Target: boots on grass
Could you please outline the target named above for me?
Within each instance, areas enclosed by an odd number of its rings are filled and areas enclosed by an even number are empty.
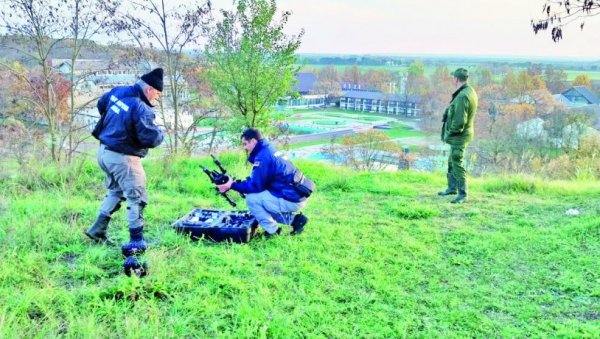
[[[147,247],[147,244],[143,236],[143,227],[136,228],[129,228],[130,234],[130,239],[129,243],[123,244],[121,248],[122,250],[122,254],[126,257],[142,254],[144,253]]]
[[[458,193],[457,197],[453,200],[452,199],[451,203],[463,203],[467,201],[467,182],[465,178],[464,180],[462,180],[458,181]]]
[[[449,173],[447,173],[447,177],[448,187],[445,191],[441,191],[437,194],[441,196],[453,195],[457,194],[457,183],[455,179],[454,180],[454,176]]]
[[[102,243],[110,245],[114,244],[107,236],[108,225],[112,217],[99,214],[94,224],[88,229],[84,231],[84,234],[92,240],[97,243]]]

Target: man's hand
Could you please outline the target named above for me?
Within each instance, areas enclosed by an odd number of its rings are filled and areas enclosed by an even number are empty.
[[[216,186],[220,193],[224,193],[231,189],[231,184],[232,186],[233,181],[231,177],[228,177],[228,181],[224,184],[220,185],[216,185]]]

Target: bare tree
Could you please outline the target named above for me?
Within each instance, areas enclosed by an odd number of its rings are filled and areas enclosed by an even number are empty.
[[[431,89],[428,94],[427,100],[424,100],[423,110],[419,124],[424,130],[429,131],[439,130],[441,127],[442,116],[445,108],[448,104],[451,98],[451,94],[455,90],[454,81],[446,65],[442,65],[437,67],[430,77]]]
[[[549,91],[554,94],[559,93],[567,89],[566,82],[568,76],[566,72],[562,69],[556,69],[549,65],[544,72],[544,78],[546,82]]]
[[[363,76],[363,84],[368,88],[372,89],[376,89],[384,93],[393,93],[395,90],[395,83],[393,74],[389,71],[385,70],[378,70],[368,69]]]
[[[131,42],[139,47],[141,52],[148,56],[154,49],[158,49],[164,61],[167,77],[168,98],[173,110],[173,121],[169,122],[161,101],[161,114],[165,123],[165,127],[172,138],[167,139],[167,144],[171,153],[178,153],[181,145],[188,152],[195,136],[195,127],[202,116],[189,111],[193,106],[190,101],[196,99],[186,91],[183,70],[189,67],[193,67],[193,60],[186,54],[186,50],[197,47],[198,40],[205,34],[210,18],[209,14],[211,9],[210,0],[199,4],[192,2],[174,6],[171,1],[161,0],[130,0],[123,3],[111,24],[114,31],[118,33],[124,32]],[[184,114],[193,117],[186,121],[182,118]]]
[[[68,138],[66,153],[68,162],[71,162],[74,153],[77,149],[80,143],[89,137],[89,133],[80,133],[88,131],[88,125],[84,123],[78,123],[77,117],[83,109],[88,108],[97,98],[95,97],[88,100],[79,105],[76,104],[76,95],[78,91],[78,87],[88,78],[85,75],[81,76],[76,76],[77,66],[77,62],[83,48],[91,46],[93,43],[91,39],[104,32],[107,27],[107,22],[109,18],[113,16],[118,7],[118,3],[108,0],[101,1],[93,0],[72,0],[64,3],[69,14],[68,20],[70,33],[68,41],[69,45],[71,66],[68,76],[71,84],[69,93],[70,95],[70,112],[67,127],[67,132],[60,144],[65,145],[64,138]]]
[[[540,31],[551,30],[551,37],[554,42],[560,41],[563,37],[563,27],[578,20],[581,31],[584,27],[586,18],[595,16],[600,14],[600,0],[579,0],[575,1],[567,0],[546,0],[543,7],[544,18],[536,20],[531,20],[532,29],[536,35]]]
[[[314,91],[317,93],[328,94],[328,100],[332,98],[337,97],[341,94],[341,90],[342,88],[340,75],[336,67],[332,65],[328,65],[319,71],[317,76],[318,80],[315,86]]]
[[[107,16],[111,14],[116,5],[110,0],[74,0],[54,1],[32,0],[16,0],[2,6],[0,22],[5,33],[3,47],[15,49],[22,58],[34,64],[34,69],[30,70],[18,66],[18,64],[0,63],[16,77],[27,84],[28,89],[17,98],[27,102],[31,110],[44,119],[50,136],[49,147],[52,159],[58,162],[62,160],[66,140],[68,139],[66,155],[68,162],[81,139],[75,140],[73,134],[84,127],[75,127],[75,117],[78,110],[75,106],[75,87],[78,80],[75,76],[76,61],[82,48],[91,42],[90,38],[99,32]],[[69,79],[65,79],[51,63],[51,58],[60,48],[69,48],[71,57],[71,66]],[[9,44],[9,39],[19,37],[27,41],[26,45]]]
[[[64,19],[67,15],[66,8],[57,4],[50,4],[46,1],[40,0],[15,0],[2,5],[0,22],[5,33],[12,36],[19,36],[28,41],[27,49],[19,49],[19,54],[35,63],[39,72],[39,76],[32,77],[29,71],[22,69],[17,69],[6,63],[0,65],[9,70],[16,76],[27,83],[32,95],[21,97],[27,101],[33,110],[43,117],[47,124],[50,135],[49,148],[53,161],[60,161],[59,144],[59,133],[60,129],[59,114],[60,100],[57,96],[56,89],[57,82],[61,80],[49,63],[51,54],[61,42],[68,38],[69,34],[68,29],[64,24]],[[7,47],[7,45],[3,43],[3,47]]]
[[[333,141],[322,149],[323,153],[335,160],[339,159],[341,163],[351,166],[357,170],[375,171],[383,169],[391,165],[397,166],[400,161],[400,148],[398,144],[388,138],[384,133],[374,130],[369,131],[352,135],[345,137],[341,140],[341,144],[337,144]]]
[[[349,67],[345,67],[343,75],[342,80],[347,83],[353,88],[361,85],[362,83],[362,75],[361,71],[359,67],[355,65]]]

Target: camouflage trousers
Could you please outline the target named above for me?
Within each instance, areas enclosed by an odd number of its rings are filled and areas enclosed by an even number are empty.
[[[448,173],[453,176],[454,179],[458,181],[462,181],[466,180],[466,172],[464,162],[464,154],[466,145],[451,145],[451,149],[448,160]]]

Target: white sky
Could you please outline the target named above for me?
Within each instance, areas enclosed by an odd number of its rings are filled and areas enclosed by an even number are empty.
[[[287,26],[288,33],[295,33],[304,27],[305,33],[299,53],[371,54],[421,54],[516,56],[579,57],[600,58],[600,16],[589,18],[583,31],[579,30],[579,22],[575,22],[563,30],[563,40],[558,44],[553,42],[548,31],[534,34],[530,25],[531,18],[542,18],[543,0],[278,0],[279,11],[291,10],[293,14]],[[232,0],[212,0],[214,9],[232,9]]]

